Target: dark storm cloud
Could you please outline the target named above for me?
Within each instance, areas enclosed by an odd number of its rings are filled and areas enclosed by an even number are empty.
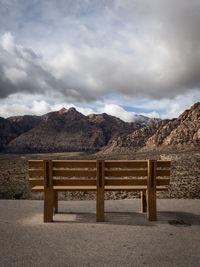
[[[58,79],[52,75],[50,71],[46,69],[43,59],[31,50],[15,44],[12,35],[9,33],[5,33],[2,37],[0,47],[0,98],[5,98],[10,95],[18,93],[37,94],[42,94],[47,95],[52,94],[52,96],[56,94],[73,100],[78,99],[82,97],[79,91],[83,91],[84,93],[84,88],[81,88],[80,79],[74,79],[76,78],[71,76],[69,72],[67,77],[62,77],[62,79]],[[73,89],[74,86],[77,89]]]
[[[200,0],[177,0],[173,1],[157,0],[148,1],[144,0],[88,1],[24,1],[10,0],[8,1],[1,1],[0,22],[1,43],[0,48],[0,97],[4,98],[18,92],[42,94],[55,94],[59,97],[76,101],[90,101],[101,98],[114,92],[118,94],[137,97],[164,98],[183,94],[200,87],[200,36],[199,32],[200,18]],[[16,33],[16,44],[14,41],[8,31]],[[26,49],[27,43],[33,49]],[[37,50],[41,52],[42,56],[38,56]]]

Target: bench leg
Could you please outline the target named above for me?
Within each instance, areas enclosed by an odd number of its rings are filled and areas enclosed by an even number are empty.
[[[144,212],[142,213],[147,212],[147,205],[146,196],[146,192],[145,191],[141,191],[141,212]]]
[[[148,160],[148,168],[147,187],[147,193],[146,191],[147,197],[147,217],[149,221],[155,221],[157,220],[156,201],[156,178],[157,170],[156,172],[157,166],[157,161],[155,160]]]
[[[148,192],[147,195],[147,217],[149,221],[156,221],[157,219],[156,201],[156,192]]]
[[[54,205],[55,213],[58,213],[58,193],[56,190],[54,193]]]
[[[96,202],[96,221],[99,222],[104,222],[104,191],[101,192],[100,190],[98,193],[97,191]]]
[[[53,220],[53,216],[54,200],[54,191],[50,189],[46,189],[44,192],[44,222],[52,222]]]
[[[96,200],[96,221],[99,222],[104,222],[104,161],[100,160],[97,160],[97,183]]]

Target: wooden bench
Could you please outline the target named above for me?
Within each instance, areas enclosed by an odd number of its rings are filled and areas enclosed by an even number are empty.
[[[170,177],[170,161],[165,161],[147,160],[143,161],[127,160],[54,160],[30,160],[29,163],[29,181],[32,188],[32,192],[44,192],[44,222],[53,222],[53,210],[58,213],[58,192],[71,191],[80,191],[84,192],[91,191],[96,192],[96,222],[104,222],[104,192],[109,191],[141,191],[141,202],[142,212],[147,212],[147,218],[152,221],[157,219],[156,204],[156,191],[163,190],[167,190],[169,185],[170,179],[165,177]]]

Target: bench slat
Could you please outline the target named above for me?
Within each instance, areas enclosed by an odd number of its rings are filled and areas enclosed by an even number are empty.
[[[94,160],[88,161],[90,160],[79,160],[75,161],[71,160],[53,160],[53,166],[59,168],[63,167],[74,168],[80,167],[80,168],[84,167],[88,167],[95,168],[96,166],[96,161]],[[106,160],[105,163],[105,167],[108,168],[117,168],[115,167],[124,168],[129,168],[127,167],[134,168],[143,168],[147,167],[147,161],[128,161],[122,160],[118,161]],[[29,160],[28,163],[29,163],[29,167],[43,167],[43,160]],[[170,167],[171,165],[171,161],[166,161],[158,160],[157,163],[157,167],[163,167],[161,168]]]
[[[42,169],[43,165],[43,160],[30,160],[28,161],[29,165],[29,168],[34,167],[41,167]]]
[[[158,160],[157,163],[157,167],[159,167],[166,168],[171,166],[171,161],[166,161]]]
[[[170,170],[156,170],[156,175],[159,176],[170,176]]]
[[[105,177],[123,177],[130,176],[134,177],[147,176],[147,170],[105,170]]]
[[[96,180],[94,179],[72,179],[64,180],[58,179],[54,179],[53,184],[57,186],[77,186],[96,185]],[[105,179],[105,185],[117,185],[115,186],[124,185],[147,185],[147,180],[145,179]],[[44,184],[44,180],[42,179],[38,179],[30,178],[29,181],[30,185],[33,186],[43,186]],[[157,179],[156,182],[157,186],[169,185],[170,183],[170,179],[166,178],[167,179]]]
[[[161,178],[157,179],[156,180],[156,186],[161,186],[166,185],[166,186],[170,184],[170,179],[169,178],[165,178],[159,179]]]
[[[127,186],[123,185],[125,186],[119,185],[121,186],[116,186],[112,185],[114,186],[105,186],[105,191],[139,191],[137,190],[145,191],[147,190],[147,186],[137,185],[139,186]]]
[[[79,191],[83,192],[92,191],[96,191],[96,186],[54,186],[53,188],[54,190],[62,192],[63,191]],[[105,191],[145,191],[147,190],[147,186],[105,186]],[[31,191],[34,192],[42,192],[44,191],[44,187],[42,186],[34,186]],[[160,186],[156,188],[156,191],[163,191],[168,190],[168,188],[164,186]]]
[[[107,160],[105,162],[105,168],[147,168],[147,161],[129,161],[121,160],[117,161]]]
[[[129,185],[147,185],[147,179],[137,179],[139,178],[135,179],[113,179],[109,178],[111,179],[105,179],[105,185],[111,185],[109,186],[114,185],[118,186],[120,185],[124,186]],[[171,180],[167,178],[163,179],[163,178],[161,179],[157,179],[156,181],[156,185],[158,186],[169,185],[170,181]]]
[[[96,186],[96,180],[94,179],[70,179],[64,180],[58,179],[54,179],[53,181],[53,185],[58,186],[87,186],[89,185]],[[30,185],[33,186],[44,186],[44,179],[38,179],[30,178],[29,181]]]
[[[56,186],[96,186],[96,180],[94,179],[70,179],[64,180],[58,179],[54,179],[53,181],[53,185]]]
[[[44,179],[38,179],[30,178],[29,181],[30,185],[33,186],[44,186]]]
[[[66,160],[53,160],[53,167],[58,168],[96,168],[96,161],[77,160],[77,161],[70,160],[64,161]]]
[[[123,185],[123,186],[130,185],[147,185],[147,179],[105,179],[105,185],[111,186],[114,185],[118,186]]]
[[[134,186],[125,186],[119,185],[121,186],[105,186],[105,191],[145,191],[147,190],[147,186],[140,186],[142,185]],[[156,191],[163,191],[168,190],[168,187],[164,186],[158,186],[157,188],[156,186]]]
[[[96,170],[53,170],[53,176],[68,177],[96,177]]]
[[[29,176],[31,177],[35,177],[40,176],[38,177],[44,176],[44,172],[42,168],[41,170],[39,169],[29,169]]]
[[[53,186],[53,189],[56,191],[61,191],[59,192],[66,191],[76,191],[85,192],[92,191],[96,191],[96,186]],[[32,192],[43,192],[44,190],[44,186],[36,186],[31,189]]]
[[[34,186],[33,188],[32,186],[31,192],[44,192],[44,186]]]

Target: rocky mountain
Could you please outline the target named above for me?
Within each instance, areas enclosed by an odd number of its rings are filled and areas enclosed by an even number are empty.
[[[194,149],[200,149],[200,101],[192,106],[189,110],[185,110],[177,119],[169,120],[163,120],[153,125],[145,127],[135,131],[130,134],[118,137],[110,144],[101,151],[104,153],[111,153],[140,151],[159,150],[171,150]]]
[[[10,117],[6,119],[0,117],[0,151],[6,147],[10,141],[14,140],[15,138],[24,133],[28,131],[36,126],[42,121],[42,117],[38,116],[30,116],[26,115],[24,116],[20,116]]]
[[[150,118],[143,115],[136,114],[134,118],[134,122],[136,122],[142,124],[144,126],[149,126],[158,122],[162,120],[158,118]]]
[[[14,153],[54,152],[77,151],[97,151],[108,144],[115,138],[121,135],[130,133],[142,127],[141,123],[127,123],[115,117],[105,114],[93,115],[85,116],[79,112],[74,108],[66,109],[64,108],[56,112],[51,112],[38,118],[34,118],[33,121],[35,125],[25,132],[16,137],[15,139],[11,140],[4,150],[5,152]],[[17,120],[18,124],[22,120]]]
[[[13,123],[8,120],[1,117],[0,118],[0,150],[4,148],[9,142],[18,136],[15,125],[13,125]]]
[[[16,130],[19,135],[28,131],[38,125],[42,120],[42,116],[25,115],[23,116],[17,116],[9,117],[7,120],[11,122],[14,126]]]

